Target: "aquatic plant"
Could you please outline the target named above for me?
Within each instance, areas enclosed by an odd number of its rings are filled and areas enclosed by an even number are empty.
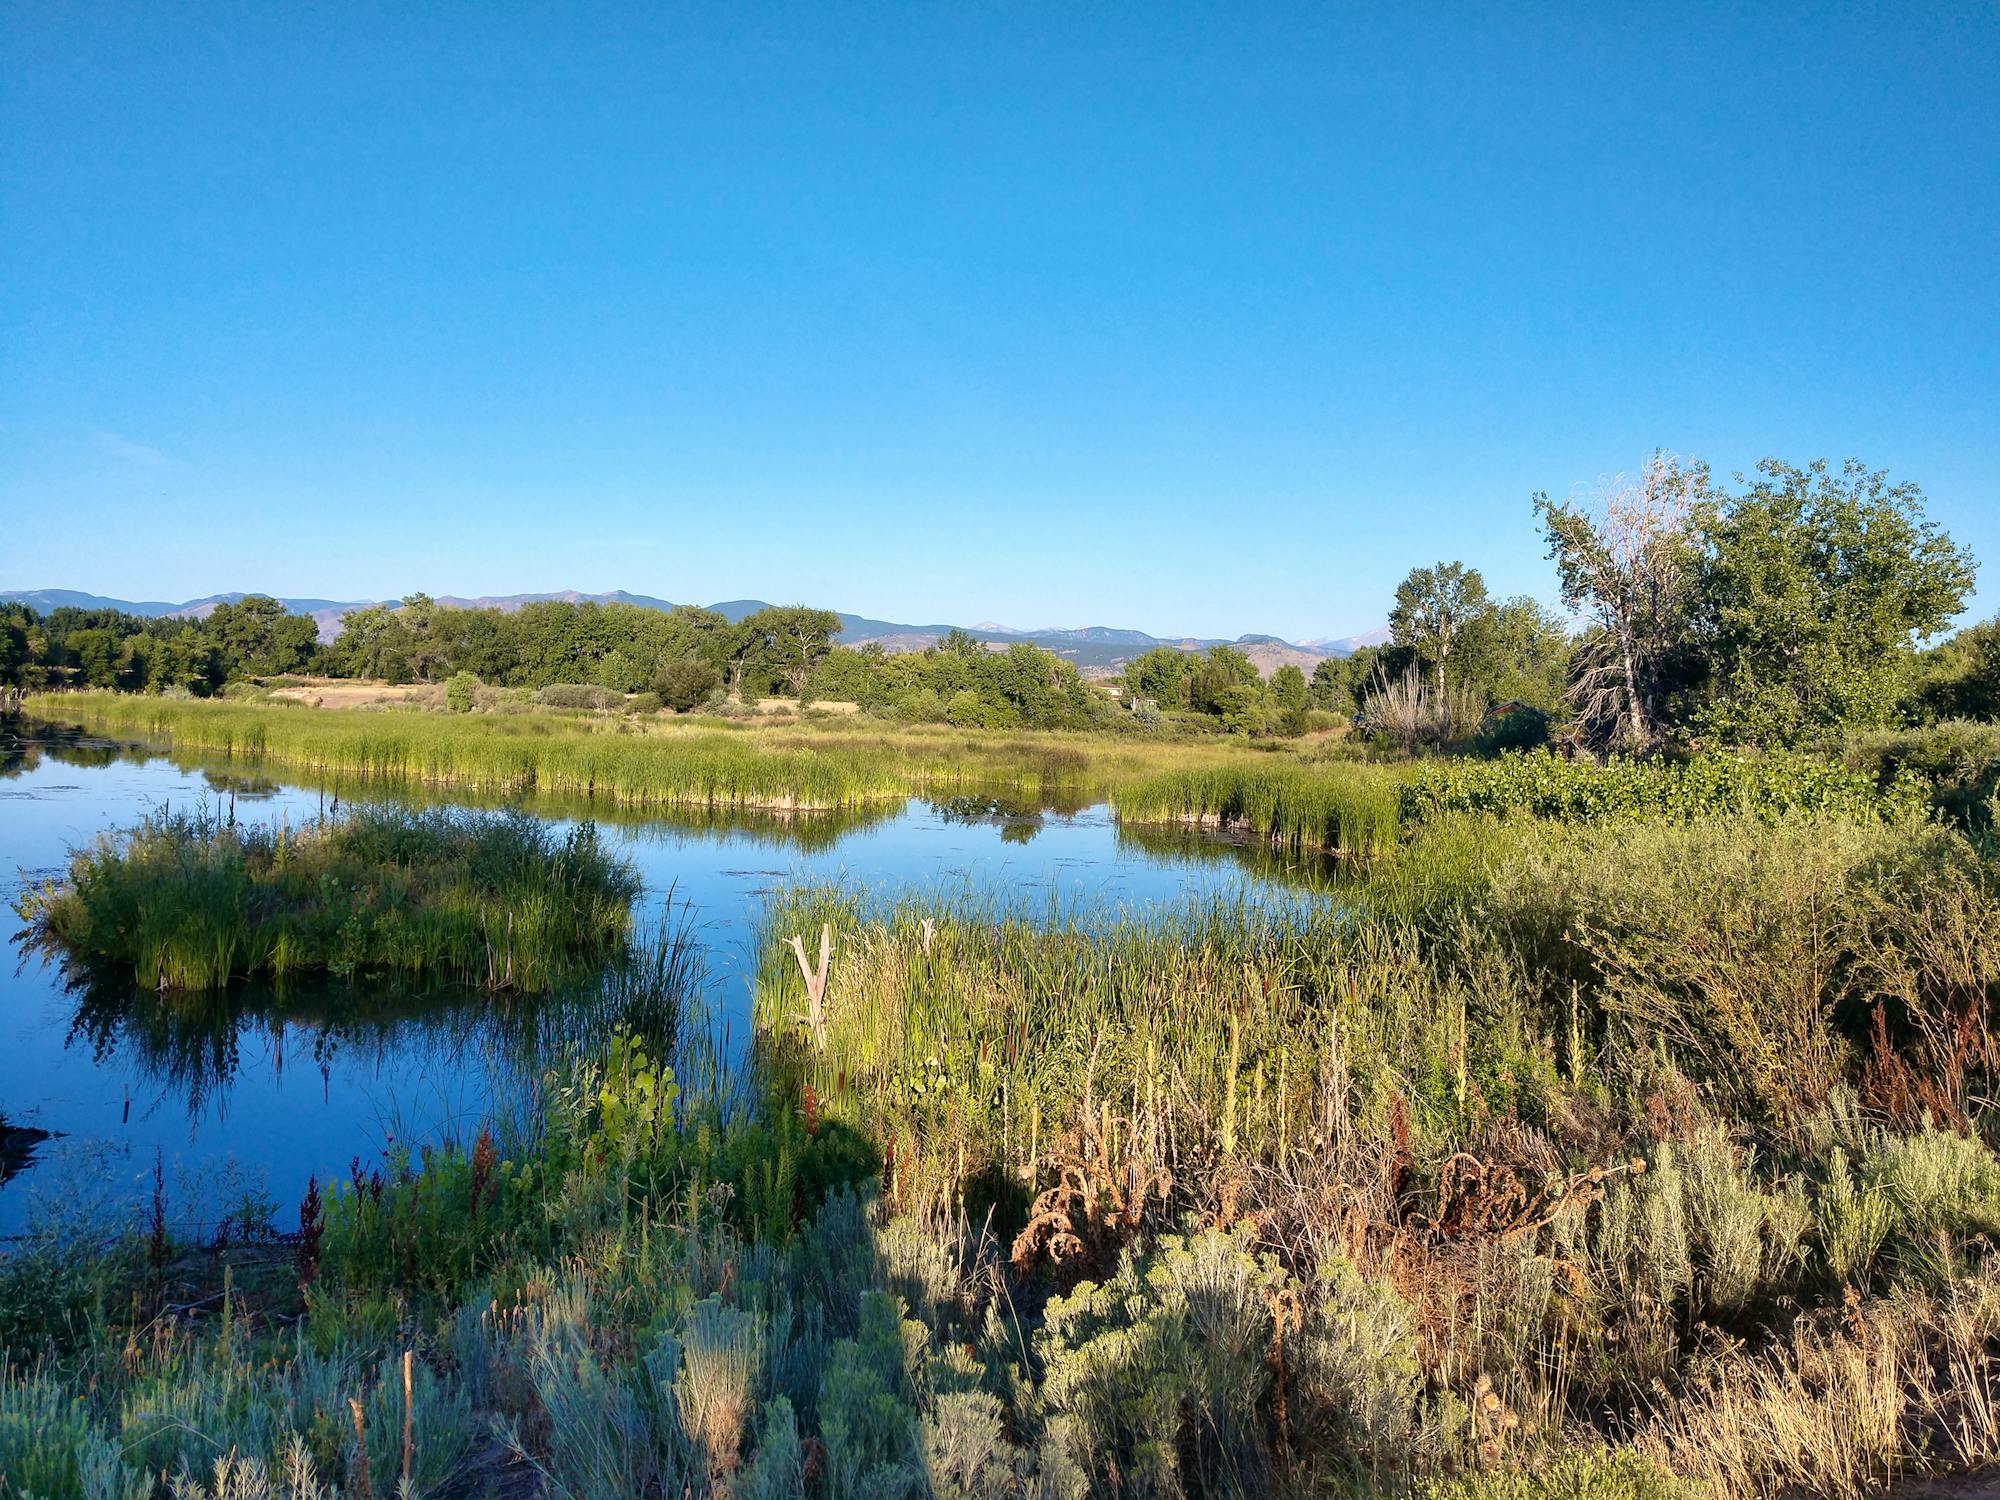
[[[959,731],[815,721],[782,727],[708,720],[652,723],[534,713],[511,716],[464,715],[411,709],[315,709],[299,705],[180,700],[134,695],[79,693],[35,698],[30,711],[52,719],[133,734],[183,752],[293,766],[340,787],[379,779],[491,792],[540,791],[638,807],[690,806],[803,811],[834,809],[964,787],[1068,798],[1165,767],[1223,760],[1247,753],[1226,744],[1199,741],[1167,743],[1134,736],[1023,731],[969,735]]]
[[[215,989],[237,979],[325,974],[346,979],[386,975],[481,985],[490,990],[546,990],[584,965],[614,956],[623,944],[638,883],[628,866],[604,850],[589,822],[562,834],[527,816],[375,807],[307,825],[240,825],[217,810],[160,810],[126,833],[106,836],[73,854],[65,879],[26,890],[17,905],[31,944],[93,972],[127,977],[149,991]]]

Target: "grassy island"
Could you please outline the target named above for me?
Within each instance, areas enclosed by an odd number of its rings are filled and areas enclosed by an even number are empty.
[[[18,904],[31,943],[98,975],[127,977],[148,990],[209,990],[245,978],[390,977],[533,991],[618,952],[639,882],[630,869],[603,849],[590,823],[563,835],[523,815],[387,808],[359,808],[325,824],[240,826],[214,812],[164,810],[74,853],[65,878],[28,890]]]

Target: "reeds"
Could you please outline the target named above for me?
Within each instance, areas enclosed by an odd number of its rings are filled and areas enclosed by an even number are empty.
[[[628,866],[602,848],[590,823],[562,835],[524,815],[385,808],[357,809],[332,822],[301,827],[238,825],[218,812],[161,810],[133,829],[74,852],[65,879],[26,891],[18,905],[31,944],[96,975],[118,975],[156,992],[213,990],[245,978],[392,976],[480,985],[489,990],[541,991],[619,952],[639,882]]]
[[[287,764],[332,781],[396,780],[489,792],[541,791],[633,806],[687,806],[795,811],[837,809],[965,786],[1068,799],[1162,767],[1227,759],[1246,753],[1221,743],[1171,744],[1134,737],[1056,733],[993,734],[846,725],[732,726],[711,720],[638,726],[630,721],[538,714],[465,716],[410,709],[321,709],[273,704],[174,700],[118,694],[65,694],[34,699],[35,714],[132,733],[185,752]]]
[[[1226,766],[1165,773],[1117,788],[1113,799],[1120,820],[1128,822],[1187,822],[1247,833],[1284,847],[1320,849],[1358,855],[1376,853],[1396,843],[1400,828],[1400,775],[1393,770],[1357,764],[1315,767],[1278,764]]]

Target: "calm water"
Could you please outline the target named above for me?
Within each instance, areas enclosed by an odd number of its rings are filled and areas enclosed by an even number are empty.
[[[409,995],[364,985],[274,996],[251,992],[163,1007],[156,997],[71,989],[56,966],[22,952],[11,907],[23,884],[59,875],[70,849],[165,804],[232,803],[239,821],[306,820],[355,788],[324,788],[289,777],[42,731],[0,760],[0,878],[12,961],[0,967],[0,1119],[52,1137],[7,1157],[0,1192],[0,1234],[17,1233],[36,1213],[97,1194],[110,1210],[149,1191],[157,1158],[176,1204],[198,1221],[227,1213],[245,1188],[267,1192],[287,1222],[310,1174],[343,1177],[353,1157],[374,1161],[387,1146],[475,1128],[523,1065],[524,1039],[563,1028],[559,1005],[517,1012],[482,995]],[[1202,893],[1321,885],[1326,872],[1192,834],[1120,831],[1105,806],[1020,808],[965,799],[814,818],[638,816],[600,808],[529,802],[530,809],[560,821],[590,815],[644,876],[640,921],[690,921],[705,954],[718,1017],[738,1045],[746,1035],[757,926],[765,895],[791,881],[839,879],[875,892],[967,893],[1072,910],[1171,903]],[[377,784],[367,796],[399,795]]]

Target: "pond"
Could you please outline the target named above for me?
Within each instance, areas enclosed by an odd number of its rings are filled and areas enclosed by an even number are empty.
[[[77,986],[15,936],[0,979],[0,1236],[18,1234],[34,1215],[97,1194],[112,1208],[150,1193],[157,1164],[177,1205],[204,1223],[220,1217],[246,1192],[266,1194],[288,1224],[310,1175],[325,1182],[393,1147],[476,1130],[545,1044],[576,1023],[555,1001],[529,1008],[462,991],[411,993],[366,984],[171,1000]],[[707,986],[724,1042],[740,1048],[746,1038],[763,898],[791,881],[841,881],[882,896],[904,891],[967,895],[1068,911],[1133,908],[1224,892],[1259,900],[1327,888],[1333,874],[1320,860],[1287,858],[1190,830],[1121,829],[1106,805],[1022,805],[1000,798],[958,797],[816,816],[644,814],[532,798],[520,805],[558,822],[590,816],[646,882],[636,917],[642,926],[687,922],[706,962]],[[349,799],[457,801],[390,784],[321,786],[295,773],[99,741],[75,731],[16,723],[0,733],[0,877],[9,934],[22,885],[59,876],[71,850],[163,806],[218,805],[241,821],[309,820]]]

